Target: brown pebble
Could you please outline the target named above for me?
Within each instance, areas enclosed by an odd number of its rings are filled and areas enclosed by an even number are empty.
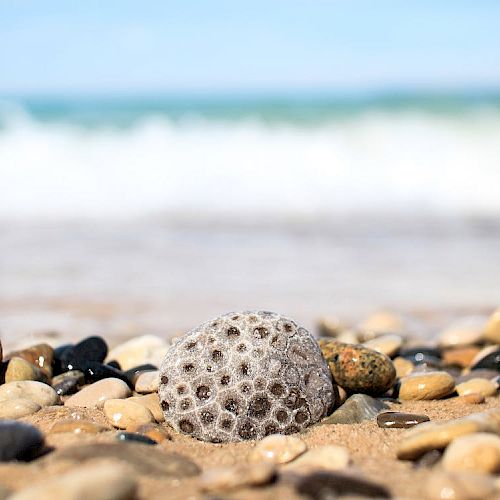
[[[34,365],[44,371],[49,378],[52,376],[52,366],[54,358],[54,353],[53,349],[49,344],[41,343],[28,348],[12,352],[5,359],[10,359],[14,357],[18,357],[23,359]]]
[[[94,434],[109,430],[110,428],[92,421],[80,419],[63,419],[55,422],[48,433],[76,433],[74,434],[87,433]]]
[[[442,356],[443,361],[445,365],[453,365],[465,368],[471,365],[472,361],[477,355],[481,349],[476,346],[466,346],[460,347],[447,349],[443,351]]]
[[[415,426],[421,423],[426,422],[430,420],[427,415],[411,414],[407,413],[395,412],[390,411],[381,413],[377,416],[377,423],[379,427],[384,428],[392,429],[393,428],[410,428]]]
[[[127,430],[128,432],[132,432],[144,435],[152,439],[158,443],[160,443],[167,440],[171,440],[172,438],[171,434],[165,429],[159,425],[152,423],[146,424],[134,424],[128,427]]]
[[[161,423],[165,420],[163,412],[160,405],[158,393],[152,393],[147,395],[130,397],[128,400],[133,401],[142,405],[149,409],[152,414],[157,422]]]
[[[435,371],[431,372],[415,373],[401,379],[400,383],[399,396],[400,400],[425,400],[440,399],[452,393],[455,386],[455,382],[453,377],[447,373],[442,371]]]
[[[476,393],[470,393],[465,395],[457,397],[456,400],[458,403],[475,404],[481,404],[485,402],[485,398],[483,395]]]

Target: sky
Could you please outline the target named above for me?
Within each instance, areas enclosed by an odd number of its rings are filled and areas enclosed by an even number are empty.
[[[344,0],[241,0],[182,1],[176,0],[87,0],[83,2],[25,0],[21,1],[0,0],[0,93],[14,94],[193,92],[284,90],[336,90],[394,88],[500,88],[500,0]]]

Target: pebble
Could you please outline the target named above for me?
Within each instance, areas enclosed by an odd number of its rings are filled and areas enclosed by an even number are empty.
[[[439,344],[444,347],[473,345],[482,341],[484,328],[486,320],[485,316],[469,316],[458,319],[451,324],[439,334]]]
[[[475,346],[466,346],[460,347],[450,348],[443,351],[442,356],[443,362],[445,365],[458,366],[462,368],[469,367],[474,359],[480,351],[480,348]]]
[[[414,466],[421,468],[428,468],[432,467],[438,463],[442,459],[443,451],[441,450],[430,450],[420,457],[414,461]]]
[[[303,440],[297,437],[274,434],[268,436],[257,442],[249,456],[249,462],[258,462],[263,461],[275,464],[284,464],[292,461],[307,450],[307,445]]]
[[[481,404],[485,402],[485,398],[483,395],[475,393],[468,393],[468,394],[461,396],[457,397],[456,399],[458,403],[473,404]]]
[[[475,433],[459,437],[449,444],[443,456],[442,465],[444,469],[451,471],[469,471],[483,473],[495,473],[500,472],[500,437],[487,433]]]
[[[396,370],[396,374],[398,378],[401,378],[408,375],[413,371],[414,367],[413,363],[409,360],[401,357],[398,357],[393,360],[393,364]]]
[[[392,357],[396,355],[402,346],[403,340],[399,335],[389,334],[376,337],[363,343],[364,346],[386,355],[389,357]]]
[[[264,485],[270,483],[274,478],[276,474],[276,469],[271,463],[261,462],[250,464],[240,464],[230,467],[220,467],[207,470],[199,477],[199,486],[202,491],[209,493],[223,492],[241,488]]]
[[[9,359],[15,357],[22,358],[43,371],[47,377],[51,377],[53,372],[52,367],[54,359],[54,350],[50,345],[43,343],[13,352],[9,354]]]
[[[466,373],[465,373],[456,378],[456,384],[462,383],[472,379],[479,378],[490,380],[498,376],[498,372],[496,370],[484,369],[476,369]]]
[[[80,384],[77,378],[69,377],[57,383],[52,385],[54,389],[59,396],[69,395],[73,394],[77,392]],[[71,372],[66,372],[69,373]]]
[[[356,394],[349,397],[346,402],[328,417],[321,422],[323,424],[347,424],[360,423],[366,420],[370,420],[376,416],[380,411],[389,409],[389,407],[383,402],[364,394]]]
[[[111,349],[106,360],[116,360],[120,365],[123,370],[128,370],[136,366],[147,363],[151,363],[156,366],[159,366],[164,357],[169,346],[165,340],[159,337],[152,335],[144,335],[130,340]]]
[[[412,429],[408,430],[401,440],[397,452],[398,459],[409,460],[413,460],[421,456],[428,451],[435,449],[444,449],[451,442],[458,437],[478,432],[486,432],[494,434],[500,434],[500,409],[494,409],[483,412],[472,414],[461,418],[443,422],[429,422],[421,424]]]
[[[34,485],[20,491],[11,496],[10,500],[52,500],[56,498],[60,500],[81,500],[85,499],[100,500],[132,500],[135,496],[137,486],[133,471],[128,467],[121,464],[110,463],[90,464],[58,475],[52,478],[38,482]]]
[[[318,332],[319,336],[332,337],[336,338],[339,334],[347,329],[347,327],[338,317],[334,316],[326,316],[321,318],[318,322]]]
[[[133,401],[126,399],[109,399],[104,402],[103,410],[110,423],[114,426],[121,429],[126,429],[131,425],[152,423],[154,420],[152,413],[145,407]]]
[[[398,333],[404,331],[405,327],[403,318],[399,315],[389,311],[380,311],[371,315],[367,318],[359,325],[360,329],[369,332],[373,335],[388,333]]]
[[[348,449],[341,446],[331,445],[327,445],[312,449],[307,451],[292,462],[286,465],[285,470],[294,471],[304,473],[319,470],[327,470],[332,471],[345,469],[351,461]]]
[[[490,380],[479,378],[474,378],[461,383],[456,386],[456,391],[460,396],[464,396],[472,393],[479,394],[485,397],[489,397],[494,395],[497,393],[498,385]]]
[[[426,497],[430,500],[443,500],[447,499],[454,500],[482,500],[490,497],[495,492],[495,483],[491,478],[482,474],[449,472],[450,471],[435,470],[425,482],[425,489]]]
[[[44,383],[36,381],[18,381],[6,383],[0,386],[0,401],[16,399],[22,398],[34,401],[41,406],[49,406],[57,404],[59,401],[59,397],[52,387]]]
[[[91,408],[92,407],[101,407],[107,399],[121,399],[126,398],[132,394],[127,384],[121,380],[114,378],[107,378],[92,384],[85,387],[65,401],[65,406],[74,407],[78,406]]]
[[[5,373],[5,381],[6,383],[18,381],[23,381],[27,380],[44,382],[48,382],[48,377],[46,373],[39,368],[22,358],[18,357],[12,357],[8,363]]]
[[[62,419],[64,420],[59,420],[54,423],[50,430],[50,433],[72,433],[79,434],[83,433],[90,434],[95,434],[110,430],[110,428],[105,426],[89,420],[79,419]]]
[[[146,394],[150,393],[157,392],[159,387],[159,381],[160,379],[158,370],[154,371],[149,371],[141,373],[138,377],[135,383],[135,391],[141,394]]]
[[[441,354],[442,356],[441,349],[436,347],[422,346],[416,346],[412,347],[408,347],[401,349],[399,355],[409,360],[414,364],[419,364],[431,361],[440,364]]]
[[[68,379],[72,379],[76,380],[78,385],[83,385],[85,382],[84,373],[78,370],[71,370],[53,377],[52,382],[53,387],[58,384],[62,383]]]
[[[377,417],[377,423],[379,427],[384,428],[410,428],[422,423],[430,420],[427,415],[423,415],[395,412],[390,411],[381,413]]]
[[[389,357],[381,353],[360,345],[346,344],[332,340],[328,341],[321,340],[320,345],[321,349],[336,383],[348,391],[373,395],[381,395],[394,385],[396,377],[396,371]]]
[[[440,399],[452,393],[455,387],[455,382],[452,376],[445,372],[434,372],[410,374],[400,380],[399,394],[399,398],[403,400],[425,400]]]
[[[145,435],[133,432],[120,432],[116,435],[116,439],[121,442],[135,442],[144,444],[149,445],[156,445],[157,441]]]
[[[500,308],[498,308],[490,317],[486,325],[484,335],[485,339],[491,342],[496,344],[500,344]]]
[[[0,419],[15,419],[30,415],[37,412],[41,409],[41,405],[34,401],[27,399],[21,398],[16,399],[8,400],[0,402]]]
[[[15,460],[25,461],[29,461],[37,457],[40,453],[44,446],[44,438],[41,432],[34,426],[13,420],[4,420],[0,422],[0,461],[3,462]]]
[[[156,371],[158,370],[157,366],[147,363],[149,364],[145,364],[137,366],[125,371],[124,374],[130,381],[134,387],[138,377],[145,372]]]
[[[87,369],[88,362],[95,362],[102,363],[106,357],[108,350],[107,344],[102,337],[96,336],[92,336],[84,339],[73,346],[65,349],[60,355],[59,358],[62,362],[62,366],[65,371],[72,370],[79,370],[83,372]]]
[[[339,496],[351,496],[357,498],[362,497],[379,498],[390,498],[390,493],[385,487],[361,477],[350,474],[338,472],[322,472],[316,472],[301,478],[296,487],[298,493],[306,498],[314,500],[328,500],[336,498]]]
[[[478,358],[477,361],[472,363],[471,370],[484,369],[495,370],[500,373],[500,348],[497,346],[491,346],[495,349],[488,349],[486,353],[482,352],[486,350],[484,350],[478,354]]]
[[[88,383],[92,383],[108,378],[114,378],[119,379],[125,382],[132,390],[133,384],[129,378],[120,370],[108,365],[95,361],[87,361],[84,368],[82,368],[86,382]]]
[[[162,478],[178,478],[194,476],[200,473],[200,468],[188,458],[178,453],[167,453],[156,448],[133,442],[120,442],[118,443],[104,443],[82,444],[76,447],[59,448],[45,457],[42,462],[52,464],[61,462],[81,464],[94,459],[113,459],[129,464],[137,473]]]
[[[168,440],[172,439],[171,435],[166,429],[161,426],[157,424],[151,423],[145,424],[134,424],[128,427],[128,431],[132,433],[137,433],[148,437],[158,443]]]
[[[156,421],[156,422],[160,423],[165,421],[165,417],[160,405],[159,397],[157,393],[152,393],[147,395],[141,396],[135,396],[128,399],[131,401],[133,401],[147,408],[152,414]]]

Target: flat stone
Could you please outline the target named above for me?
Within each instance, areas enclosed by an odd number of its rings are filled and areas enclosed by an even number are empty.
[[[442,464],[444,469],[452,471],[467,471],[483,473],[487,474],[500,472],[500,437],[487,433],[475,433],[459,437],[449,444],[443,456]]]
[[[110,430],[110,428],[92,421],[81,419],[62,419],[64,420],[59,420],[54,423],[50,430],[50,434],[59,433],[72,433],[79,434],[83,433],[88,434],[95,434]]]
[[[160,403],[159,397],[157,393],[153,393],[142,396],[135,396],[128,399],[131,401],[133,401],[147,408],[153,415],[153,416],[158,423],[164,422],[165,420],[164,414],[161,408]]]
[[[500,344],[500,307],[490,316],[486,325],[484,335],[485,339],[495,344]]]
[[[422,415],[388,411],[388,412],[379,413],[377,417],[377,423],[379,427],[384,428],[410,428],[430,420],[427,415]]]
[[[396,370],[396,374],[399,379],[410,374],[415,369],[413,364],[409,359],[398,357],[393,360],[393,364]]]
[[[21,398],[16,399],[8,400],[0,402],[0,419],[16,419],[33,414],[41,409],[41,405],[34,401],[27,399]]]
[[[316,472],[301,478],[296,487],[299,494],[309,499],[318,500],[326,500],[348,495],[356,497],[383,498],[390,498],[390,492],[383,486],[363,478],[346,473],[336,472],[325,472]]]
[[[432,474],[425,482],[425,489],[426,497],[430,500],[441,500],[445,499],[462,500],[483,500],[490,497],[495,491],[495,484],[492,478],[481,474],[459,472],[452,472],[440,470],[436,470]]]
[[[275,464],[284,464],[292,461],[307,450],[307,445],[303,440],[297,437],[274,434],[268,436],[257,442],[250,454],[248,460],[251,462],[259,462],[263,461]]]
[[[403,342],[402,336],[391,334],[386,335],[382,335],[368,341],[364,342],[364,346],[376,351],[384,354],[390,357],[395,356],[401,347]]]
[[[389,357],[361,345],[346,344],[332,340],[328,341],[320,340],[320,347],[336,383],[348,391],[373,395],[378,395],[382,394],[392,387],[396,379],[396,371]]]
[[[320,423],[323,424],[349,424],[360,423],[364,421],[373,419],[380,411],[389,409],[389,407],[384,403],[367,395],[361,394],[356,394],[349,397],[343,405]]]
[[[439,344],[444,347],[456,346],[473,345],[479,343],[483,340],[483,333],[486,320],[485,316],[466,316],[455,321],[451,324],[439,334]]]
[[[484,369],[495,370],[500,373],[500,348],[497,346],[493,346],[492,345],[493,349],[488,349],[487,353],[480,352],[478,355],[479,359],[472,363],[471,370]]]
[[[152,414],[146,407],[127,399],[109,399],[104,402],[103,410],[110,423],[114,426],[121,429],[126,429],[132,425],[152,423],[155,420]]]
[[[456,391],[460,396],[464,396],[472,393],[479,394],[485,397],[489,397],[495,395],[498,389],[498,385],[490,380],[479,378],[471,379],[456,386]]]
[[[270,483],[274,479],[276,472],[274,465],[264,462],[259,463],[245,464],[240,464],[230,467],[223,467],[206,470],[199,478],[199,486],[202,491],[209,493],[223,492],[247,487],[258,486]]]
[[[449,365],[458,366],[462,368],[469,367],[474,359],[480,351],[480,348],[476,346],[464,346],[460,347],[450,348],[443,351],[442,357],[444,365]]]
[[[16,399],[29,399],[36,402],[41,406],[51,406],[59,403],[59,397],[52,387],[44,383],[36,381],[18,381],[14,382],[6,383],[0,386],[0,401]]]
[[[158,369],[155,371],[147,371],[140,374],[137,379],[135,383],[135,391],[142,394],[146,394],[156,392],[158,392],[160,378]]]
[[[458,403],[473,404],[481,404],[485,402],[485,398],[483,395],[475,393],[468,393],[468,394],[461,396],[457,397],[456,399]]]
[[[410,374],[400,380],[399,394],[399,398],[403,400],[425,400],[440,399],[452,393],[455,387],[455,382],[452,376],[445,372],[439,372],[435,372]]]
[[[34,426],[24,423],[11,420],[0,421],[0,461],[4,462],[14,460],[29,461],[39,456],[44,446],[44,438],[41,432]]]
[[[58,449],[40,460],[45,463],[67,462],[72,463],[84,463],[94,459],[105,458],[114,459],[129,464],[137,474],[142,474],[164,478],[178,478],[196,476],[200,471],[199,467],[189,459],[177,453],[167,453],[159,450],[155,447],[147,446],[143,444],[131,442],[122,442],[118,443],[106,443],[82,444],[77,447],[70,447]]]
[[[120,365],[123,370],[128,370],[141,364],[150,363],[156,366],[160,365],[168,349],[169,345],[164,339],[153,335],[146,335],[134,338],[111,349],[106,360],[116,360]]]
[[[397,452],[398,459],[409,460],[413,460],[434,449],[444,449],[451,442],[458,437],[479,432],[486,432],[498,435],[500,432],[500,409],[492,409],[487,411],[473,414],[457,419],[444,422],[429,422],[421,424],[412,429],[408,430],[401,440]]]
[[[331,445],[326,445],[306,451],[295,460],[285,466],[284,470],[305,473],[321,470],[327,470],[332,471],[345,469],[349,464],[351,459],[347,448],[341,446]]]
[[[133,432],[127,432],[123,431],[116,434],[116,439],[121,442],[134,442],[143,444],[151,446],[158,444],[157,441],[145,435]]]
[[[135,433],[140,434],[146,436],[151,439],[158,443],[172,439],[171,434],[163,427],[157,424],[151,423],[145,424],[134,424],[128,427],[129,433]]]
[[[48,378],[52,377],[52,366],[54,359],[54,351],[52,347],[44,342],[24,349],[12,352],[9,354],[8,359],[12,359],[14,357],[18,357],[23,359],[42,370]]]
[[[132,394],[127,384],[121,380],[114,378],[107,378],[85,387],[65,401],[65,406],[76,407],[78,406],[91,408],[92,407],[102,407],[105,401],[109,399],[121,399],[126,398]]]
[[[90,499],[95,500],[131,500],[135,498],[136,488],[136,483],[133,470],[129,467],[115,463],[100,463],[84,465],[75,470],[69,471],[43,481],[38,482],[34,485],[24,489],[11,496],[11,500],[51,500],[55,499],[64,500]]]
[[[18,357],[12,357],[8,363],[5,373],[5,383],[28,380],[44,382],[45,383],[49,381],[47,374],[39,368],[22,358]]]

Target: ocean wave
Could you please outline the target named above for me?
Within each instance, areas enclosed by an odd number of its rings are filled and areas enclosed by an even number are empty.
[[[283,122],[271,124],[248,116],[238,120],[211,119],[190,114],[179,120],[153,111],[144,114],[125,128],[103,122],[100,126],[84,127],[70,121],[46,121],[34,117],[23,108],[11,103],[3,103],[0,136],[0,217],[99,218],[169,214],[234,218],[278,216],[311,217],[358,213],[477,214],[500,214],[500,113],[497,107],[471,110],[458,116],[434,114],[415,110],[393,112],[370,109],[347,120],[322,121],[313,127]]]

